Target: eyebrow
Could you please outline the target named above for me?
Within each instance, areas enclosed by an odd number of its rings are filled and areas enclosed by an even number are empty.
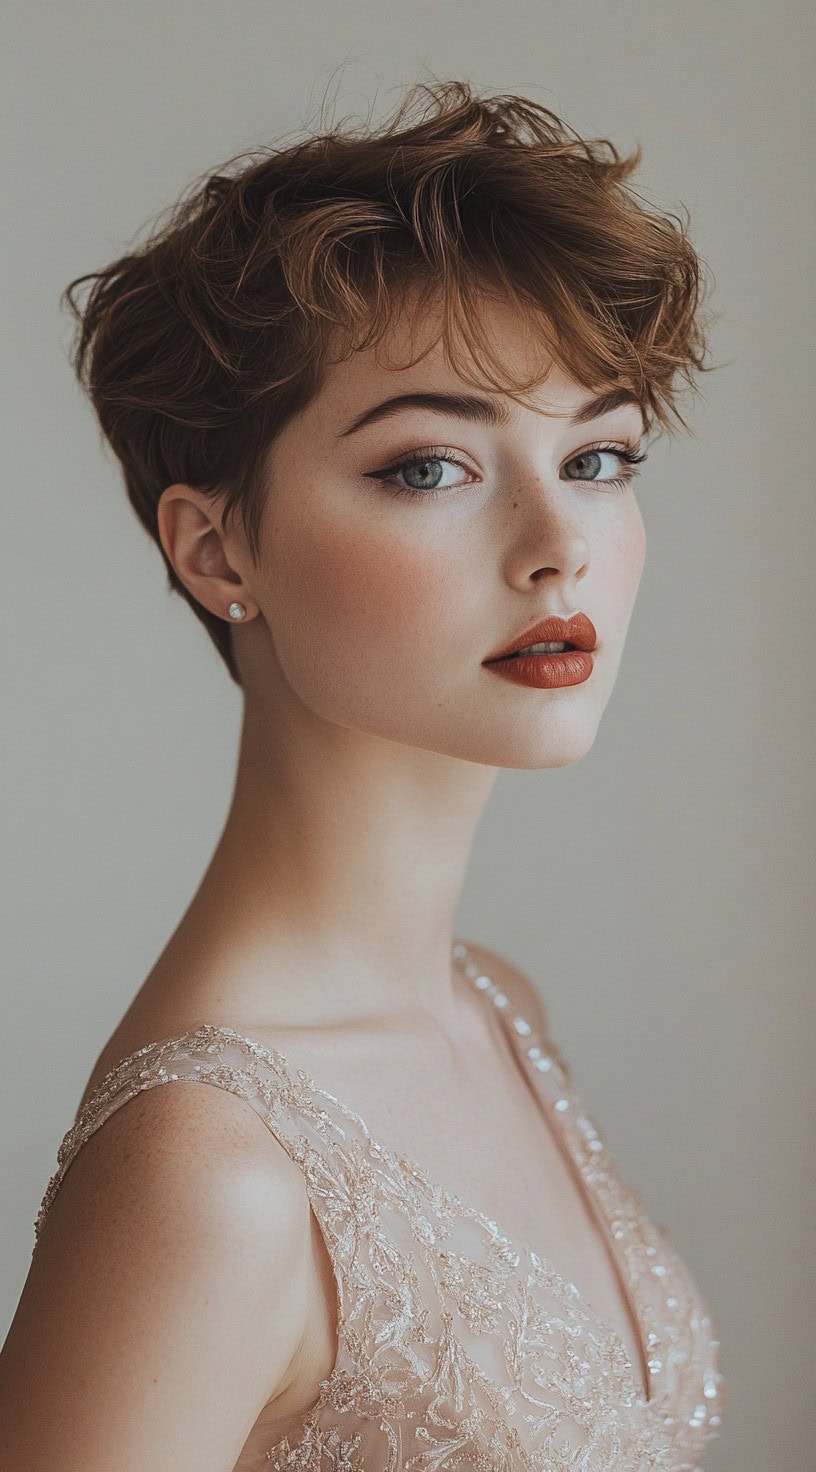
[[[344,437],[369,424],[392,416],[407,408],[421,408],[496,427],[505,426],[512,416],[508,408],[494,399],[468,394],[452,394],[426,391],[406,393],[386,399],[359,415],[338,437]],[[585,401],[574,415],[567,417],[567,425],[583,424],[625,405],[633,405],[643,410],[640,400],[630,389],[619,387]]]

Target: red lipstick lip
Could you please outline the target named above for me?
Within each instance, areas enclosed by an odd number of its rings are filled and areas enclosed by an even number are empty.
[[[499,651],[488,657],[483,663],[489,663],[506,657],[532,644],[543,642],[569,642],[579,650],[589,651],[595,648],[597,640],[596,630],[588,616],[582,612],[576,612],[567,619],[556,615],[546,617],[524,631]]]

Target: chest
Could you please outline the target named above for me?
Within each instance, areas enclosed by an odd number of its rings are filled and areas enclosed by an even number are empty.
[[[614,1246],[613,1227],[595,1190],[588,1184],[570,1147],[570,1130],[559,1108],[559,1088],[541,1086],[520,1066],[514,1048],[497,1018],[477,1016],[475,1029],[457,1055],[446,1059],[429,1050],[406,1071],[394,1067],[389,1073],[389,1086],[382,1127],[373,1133],[412,1162],[420,1162],[431,1178],[465,1205],[485,1214],[517,1248],[530,1248],[564,1280],[575,1284],[581,1295],[624,1343],[642,1389],[647,1388],[641,1333],[626,1286],[624,1252]],[[378,1109],[372,1097],[367,1118]]]
[[[639,1328],[631,1311],[617,1256],[610,1247],[608,1225],[569,1152],[561,1128],[515,1066],[496,1075],[494,1043],[492,1082],[488,1091],[479,1070],[480,1054],[474,1053],[466,1070],[449,1067],[442,1079],[428,1057],[412,1071],[392,1070],[388,1100],[377,1135],[410,1164],[420,1162],[430,1177],[461,1202],[483,1214],[517,1247],[530,1248],[567,1283],[574,1283],[581,1296],[620,1339],[633,1368],[637,1385],[645,1390],[646,1376]],[[238,1468],[246,1472],[265,1463],[252,1461],[277,1439],[296,1431],[317,1400],[319,1389],[338,1361],[338,1329],[335,1267],[316,1219],[312,1219],[312,1300],[307,1334],[288,1390],[265,1408],[247,1443]],[[374,1094],[367,1105],[369,1116],[376,1111]],[[357,1082],[358,1095],[365,1092],[362,1082]]]

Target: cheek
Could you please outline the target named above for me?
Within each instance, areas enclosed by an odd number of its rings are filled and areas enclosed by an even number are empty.
[[[646,538],[645,525],[637,502],[632,499],[626,509],[627,513],[615,531],[604,540],[604,578],[621,610],[630,610],[636,594],[645,562]]]
[[[289,526],[280,525],[269,533],[274,540],[268,561],[272,627],[281,663],[292,685],[303,688],[303,681],[335,690],[342,681],[358,688],[394,677],[395,668],[408,669],[413,662],[426,669],[443,619],[449,618],[456,573],[441,546],[407,525],[345,524],[330,518],[314,518]]]

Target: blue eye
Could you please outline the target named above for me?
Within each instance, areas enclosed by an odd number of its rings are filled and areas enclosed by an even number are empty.
[[[415,452],[412,456],[376,472],[367,473],[367,478],[373,478],[390,487],[397,496],[431,498],[453,487],[449,484],[443,484],[441,467],[447,464],[467,471],[468,467],[457,457],[446,450],[436,447],[427,447]],[[401,485],[394,482],[394,476],[407,472],[416,475],[417,485]]]
[[[579,472],[575,479],[600,482],[618,489],[625,489],[638,473],[634,467],[647,459],[647,452],[638,453],[625,447],[605,444],[593,446],[583,450],[566,462],[566,466],[573,465],[579,466]],[[597,473],[604,457],[614,458],[629,467],[622,475],[607,477]],[[567,479],[574,478],[567,475]]]
[[[457,467],[469,473],[467,464],[443,447],[428,446],[416,451],[410,456],[378,471],[365,473],[366,478],[374,479],[386,486],[397,496],[412,498],[431,499],[468,482],[443,482],[444,465]],[[565,478],[593,482],[624,490],[638,472],[634,467],[647,459],[646,452],[638,453],[631,448],[618,445],[604,444],[587,447],[564,464],[579,466],[578,475]],[[607,477],[598,473],[604,457],[614,458],[628,467],[622,475]],[[416,484],[401,484],[396,481],[396,475],[410,475],[416,479]]]

